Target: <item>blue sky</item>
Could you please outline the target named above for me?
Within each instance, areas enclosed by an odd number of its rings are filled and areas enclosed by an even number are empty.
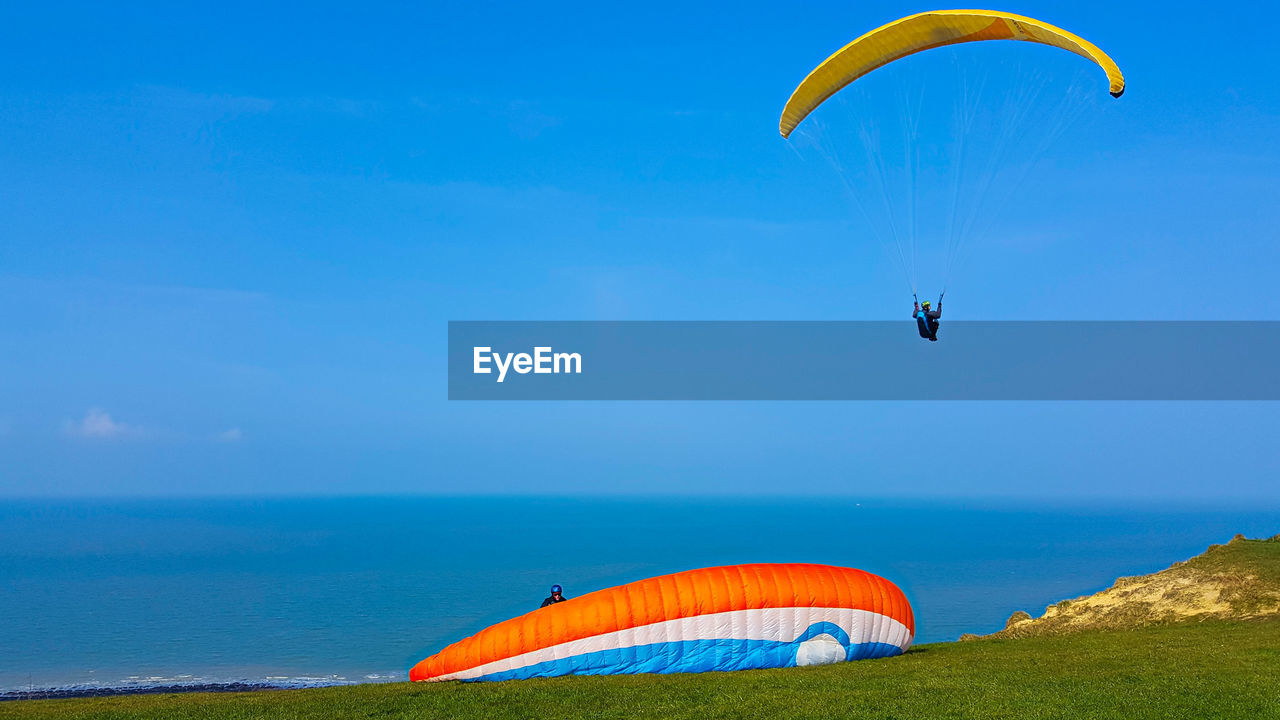
[[[449,404],[445,399],[445,322],[455,319],[886,319],[904,315],[903,281],[877,245],[860,241],[835,177],[777,137],[777,115],[792,88],[816,62],[868,28],[929,6],[876,2],[689,8],[682,3],[526,5],[469,9],[461,4],[317,5],[304,13],[228,2],[202,8],[44,4],[0,10],[0,324],[0,495],[391,493],[776,493],[929,496],[1280,500],[1275,405],[1259,403],[643,403]],[[1263,314],[1280,268],[1280,96],[1269,37],[1280,11],[1248,4],[1187,12],[1168,3],[1026,2],[1005,8],[1074,29],[1110,52],[1128,76],[1129,92],[1048,152],[1031,193],[990,234],[949,294],[948,317],[971,319],[1249,319]]]

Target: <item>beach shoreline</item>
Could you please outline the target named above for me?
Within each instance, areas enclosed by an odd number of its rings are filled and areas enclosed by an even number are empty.
[[[0,692],[0,702],[5,701],[107,697],[127,695],[137,695],[206,692],[242,692],[274,690],[302,689],[319,685],[282,685],[254,682],[203,682],[201,683],[153,685],[87,687],[69,688],[45,688],[17,691]]]
[[[221,693],[296,690],[405,681],[403,676],[386,675],[352,680],[343,677],[321,678],[292,678],[275,681],[269,679],[257,680],[203,680],[181,681],[131,682],[108,685],[81,684],[0,690],[0,702],[25,700],[83,698],[186,693]]]

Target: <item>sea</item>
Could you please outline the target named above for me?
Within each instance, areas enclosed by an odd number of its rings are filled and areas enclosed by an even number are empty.
[[[700,567],[749,562],[814,562],[862,568],[890,579],[905,591],[917,615],[917,643],[955,640],[962,633],[993,633],[1016,609],[1038,614],[1050,603],[1102,590],[1120,576],[1155,572],[1241,533],[1257,538],[1280,534],[1280,508],[1019,503],[866,499],[585,498],[429,497],[0,501],[0,694],[36,690],[131,689],[235,683],[287,687],[403,680],[414,662],[488,625],[536,608],[555,582],[570,596],[656,575]]]

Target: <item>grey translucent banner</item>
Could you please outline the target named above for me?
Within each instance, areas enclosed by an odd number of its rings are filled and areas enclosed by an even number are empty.
[[[913,320],[898,322],[479,322],[449,322],[449,398],[455,400],[1279,400],[1280,322],[942,322],[937,343],[920,338]]]

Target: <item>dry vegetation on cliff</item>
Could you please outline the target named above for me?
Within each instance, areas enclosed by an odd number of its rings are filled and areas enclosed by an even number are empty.
[[[1004,630],[985,637],[1008,638],[1063,634],[1088,630],[1116,630],[1174,623],[1213,620],[1239,620],[1280,616],[1280,535],[1265,540],[1251,540],[1238,535],[1227,544],[1211,546],[1205,553],[1150,575],[1120,578],[1108,589],[1093,595],[1062,601],[1048,607],[1040,618],[1034,618],[1026,612],[1013,613]]]

